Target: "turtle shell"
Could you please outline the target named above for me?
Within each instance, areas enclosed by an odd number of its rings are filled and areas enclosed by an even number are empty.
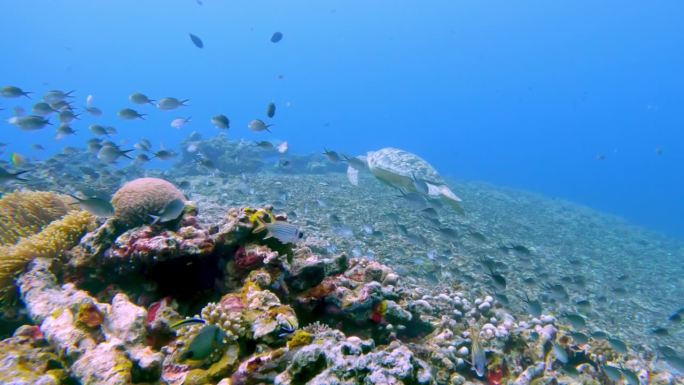
[[[460,198],[454,195],[440,175],[437,172],[429,163],[420,157],[412,153],[396,148],[387,147],[376,151],[368,152],[366,159],[370,171],[380,180],[393,186],[411,191],[415,191],[413,180],[416,179],[425,181],[430,188],[429,195],[436,196],[441,196],[449,200],[460,202]]]
[[[409,188],[413,185],[412,181],[414,177],[436,185],[442,185],[445,183],[434,168],[426,161],[420,157],[412,153],[398,149],[389,147],[367,153],[367,161],[370,171],[378,178],[388,183],[396,186]]]

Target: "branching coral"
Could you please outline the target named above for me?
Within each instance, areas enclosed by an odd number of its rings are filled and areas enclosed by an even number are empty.
[[[55,193],[47,192],[40,192],[23,191],[19,192],[15,192],[5,195],[0,201],[0,245],[14,244],[21,238],[29,236],[38,232],[49,223],[62,217],[70,210],[69,202],[69,198]]]
[[[16,245],[6,245],[0,247],[0,299],[4,303],[11,299],[15,278],[25,267],[30,261],[36,258],[55,258],[75,246],[86,231],[91,230],[95,224],[95,218],[86,211],[74,211],[69,213],[60,220],[52,222],[42,231],[29,237],[21,239]]]

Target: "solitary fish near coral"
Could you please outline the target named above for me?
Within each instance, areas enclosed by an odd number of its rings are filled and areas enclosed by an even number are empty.
[[[77,204],[84,210],[87,211],[96,216],[101,217],[110,217],[114,215],[114,208],[110,202],[99,198],[94,197],[86,198],[80,198],[77,196],[69,195],[78,202],[74,203]]]
[[[553,351],[555,356],[557,360],[564,364],[568,364],[568,354],[564,347],[559,344],[560,343],[554,342],[553,345]]]
[[[210,356],[211,354],[216,348],[225,343],[226,334],[225,331],[216,325],[212,324],[206,324],[205,320],[193,318],[176,323],[171,327],[175,329],[182,326],[200,323],[205,324],[200,330],[192,339],[186,350],[181,355],[181,360],[189,359],[198,360],[202,360]]]
[[[180,199],[175,199],[170,202],[156,215],[150,215],[153,220],[152,224],[169,222],[177,219],[182,213],[185,207],[185,202]]]
[[[268,232],[264,239],[273,238],[277,239],[283,243],[295,243],[303,238],[304,234],[299,230],[298,226],[292,224],[287,222],[281,221],[277,221],[273,223],[268,223],[263,225]],[[254,232],[259,232],[261,228],[257,228]]]

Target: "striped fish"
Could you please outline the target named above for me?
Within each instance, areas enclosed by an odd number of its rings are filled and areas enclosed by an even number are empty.
[[[285,244],[290,243],[295,243],[301,239],[302,239],[304,234],[299,230],[298,226],[292,224],[284,221],[276,221],[276,222],[264,224],[268,232],[267,235],[264,239],[275,238],[279,240],[280,242]]]

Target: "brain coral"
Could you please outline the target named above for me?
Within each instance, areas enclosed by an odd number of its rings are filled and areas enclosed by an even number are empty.
[[[176,199],[185,200],[183,193],[171,183],[165,180],[156,178],[139,178],[127,183],[116,192],[112,199],[112,203],[115,209],[115,217],[128,226],[136,226],[150,222],[150,214],[157,214],[170,202]]]

